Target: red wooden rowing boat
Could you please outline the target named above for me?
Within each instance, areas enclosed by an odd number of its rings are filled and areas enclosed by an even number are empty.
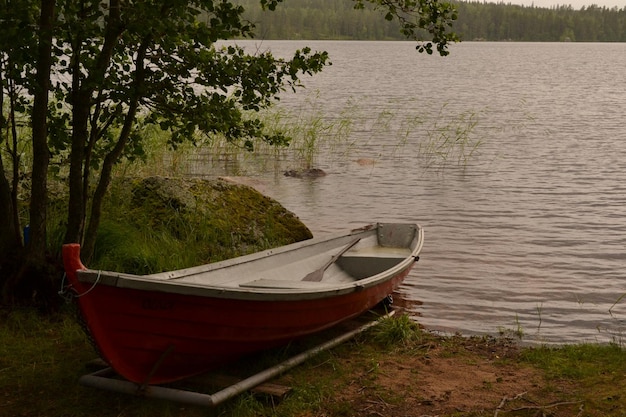
[[[313,239],[229,260],[186,269],[148,275],[138,275],[87,269],[80,261],[80,245],[74,244],[63,245],[63,258],[69,285],[78,302],[82,316],[101,356],[120,376],[139,384],[162,384],[202,373],[247,354],[287,343],[297,338],[323,330],[372,308],[397,289],[417,259],[423,243],[423,229],[417,224],[383,224],[379,223],[346,233]]]

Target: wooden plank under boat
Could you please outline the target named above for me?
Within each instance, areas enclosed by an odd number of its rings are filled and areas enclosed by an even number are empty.
[[[79,244],[68,244],[63,247],[64,264],[70,290],[74,292],[83,318],[101,356],[121,377],[139,384],[161,384],[203,373],[250,353],[285,344],[294,339],[323,330],[372,308],[397,289],[416,261],[423,244],[423,229],[417,224],[378,223],[344,233],[313,239],[220,262],[179,270],[147,275],[134,275],[118,272],[90,270],[81,263]]]

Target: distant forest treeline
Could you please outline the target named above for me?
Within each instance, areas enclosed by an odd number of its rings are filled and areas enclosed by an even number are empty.
[[[511,41],[568,41],[591,42],[626,42],[626,7],[621,9],[591,6],[576,10],[569,6],[546,8],[499,3],[457,2],[458,18],[453,27],[462,40]],[[237,0],[246,10],[246,17],[257,25],[256,36],[263,39],[310,39],[373,40],[403,40],[396,22],[387,22],[379,12],[371,10],[354,10],[352,0],[286,0],[278,5],[275,11],[261,11],[258,0]]]

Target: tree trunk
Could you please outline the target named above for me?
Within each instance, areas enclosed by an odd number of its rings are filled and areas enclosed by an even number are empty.
[[[36,67],[36,81],[34,95],[32,122],[33,165],[32,172],[32,185],[30,207],[30,240],[28,246],[28,254],[30,259],[36,263],[44,262],[46,251],[46,225],[48,196],[47,189],[47,182],[49,159],[49,152],[47,140],[47,110],[49,95],[52,55],[53,27],[55,7],[55,0],[42,0],[39,33],[39,42]]]
[[[15,218],[14,214],[16,210],[13,204],[10,185],[4,173],[4,164],[0,155],[0,230],[2,231],[0,234],[0,270],[6,261],[12,258],[16,249],[21,248],[22,244],[19,229],[14,220]],[[3,274],[0,274],[0,287],[2,284]]]
[[[83,165],[85,157],[85,146],[88,133],[87,127],[89,118],[90,99],[88,94],[81,94],[75,89],[74,97],[72,101],[72,142],[70,158],[69,189],[69,193],[68,214],[66,232],[64,240],[65,243],[82,243],[82,239],[85,217],[85,202],[83,178]],[[74,88],[80,85],[78,82],[74,82]],[[80,77],[75,73],[74,78]]]
[[[14,209],[12,204],[9,183],[4,175],[2,159],[0,157],[0,301],[7,303],[11,302],[15,285],[19,259],[23,254],[23,249],[20,236],[14,221],[13,213]]]
[[[134,124],[140,101],[144,94],[145,66],[144,61],[150,38],[148,36],[141,45],[137,53],[134,85],[132,99],[128,111],[126,115],[124,124],[116,144],[109,154],[105,157],[99,181],[94,194],[91,208],[90,219],[84,241],[83,254],[84,259],[88,262],[93,255],[95,248],[96,235],[100,223],[102,204],[111,181],[111,176],[114,164],[119,160],[128,142]]]
[[[0,271],[7,260],[13,257],[12,251],[21,247],[21,239],[19,233],[19,228],[15,221],[17,210],[14,204],[13,193],[8,179],[5,174],[4,161],[0,153],[0,229],[2,232],[0,234]],[[4,111],[4,90],[0,90],[0,111]],[[0,117],[0,136],[6,129],[3,117]],[[0,275],[0,287],[2,287],[4,278]],[[0,137],[0,144],[9,139]],[[0,77],[0,84],[2,80]]]
[[[112,57],[115,48],[124,29],[120,19],[120,7],[119,0],[110,0],[108,17],[104,43],[94,67],[90,69],[88,77],[84,81],[80,66],[80,44],[82,40],[79,35],[75,44],[72,58],[75,64],[75,69],[73,73],[72,124],[72,144],[70,162],[68,221],[64,241],[66,243],[83,243],[88,201],[89,167],[85,166],[88,156],[86,152],[89,135],[89,119],[92,106],[92,94],[101,85]]]
[[[42,0],[39,20],[38,45],[36,56],[36,70],[33,94],[33,108],[31,118],[33,162],[30,207],[30,238],[26,247],[26,253],[20,253],[21,242],[16,217],[13,216],[11,232],[15,250],[13,251],[14,259],[4,264],[10,270],[4,271],[5,279],[2,289],[2,300],[7,303],[22,301],[32,302],[42,300],[50,301],[51,287],[51,279],[47,272],[46,261],[47,238],[46,227],[48,194],[47,189],[47,182],[49,159],[49,152],[47,136],[47,114],[52,58],[52,49],[55,0]],[[15,201],[11,195],[11,188],[3,177],[0,181],[0,198],[4,199],[8,187],[10,196],[2,205],[2,210],[16,210]],[[14,177],[13,188],[17,187],[17,179]],[[18,161],[14,157],[14,164]],[[13,176],[17,175],[16,169]]]

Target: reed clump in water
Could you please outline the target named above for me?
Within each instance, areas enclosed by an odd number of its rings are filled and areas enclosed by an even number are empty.
[[[410,158],[424,168],[441,170],[451,167],[465,167],[475,159],[483,142],[479,137],[480,112],[468,111],[455,114],[445,105],[434,114],[421,110],[417,112],[406,109],[402,112],[382,109],[377,113],[371,113],[371,109],[361,109],[357,100],[348,100],[340,110],[330,113],[314,96],[299,108],[288,110],[283,107],[275,106],[265,111],[262,118],[267,134],[271,135],[279,132],[289,139],[288,146],[274,146],[261,140],[253,140],[251,144],[254,150],[228,142],[221,135],[201,136],[172,150],[167,147],[165,135],[161,132],[152,131],[144,133],[150,138],[146,147],[146,164],[126,165],[125,171],[134,175],[173,175],[208,176],[218,175],[245,176],[332,167],[338,164],[343,165],[347,160],[361,161],[368,160],[373,170],[377,162],[388,161],[394,162],[397,157]]]
[[[446,117],[444,112],[446,105],[441,110],[438,116],[434,118],[434,123],[425,129],[425,140],[420,142],[418,154],[425,160],[428,167],[436,166],[434,167],[444,168],[451,162],[458,166],[465,167],[471,160],[482,143],[481,140],[476,138],[474,133],[479,121],[479,117],[477,113],[473,112],[464,112],[455,117],[451,118]]]

